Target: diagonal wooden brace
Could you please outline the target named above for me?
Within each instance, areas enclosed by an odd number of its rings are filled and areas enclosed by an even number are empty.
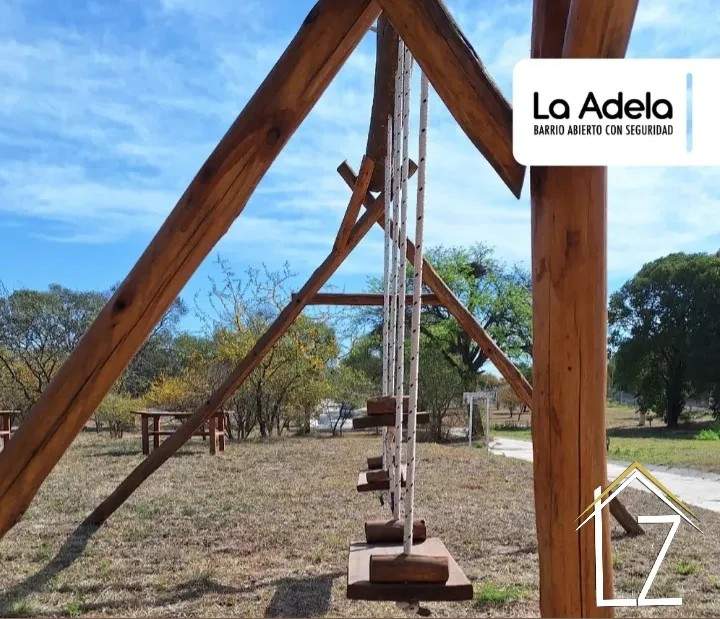
[[[459,300],[427,260],[423,260],[423,278],[425,283],[469,335],[473,338],[511,386],[523,403],[530,407],[532,406],[532,389],[526,379],[478,322],[472,314]],[[347,163],[343,162],[338,168],[338,172],[350,187],[354,187],[356,177],[353,171]],[[409,261],[414,262],[415,244],[408,238],[407,245],[407,256]],[[384,222],[379,219],[378,224],[383,227]]]
[[[308,303],[328,280],[378,219],[382,219],[384,208],[384,198],[382,194],[377,198],[368,195],[367,201],[370,205],[351,230],[347,243],[340,248],[334,247],[326,258],[258,340],[253,347],[226,378],[221,385],[191,417],[132,471],[113,493],[94,510],[86,522],[93,524],[101,524],[133,493],[135,489],[177,451],[207,419],[225,403],[262,361],[267,354],[292,324]]]

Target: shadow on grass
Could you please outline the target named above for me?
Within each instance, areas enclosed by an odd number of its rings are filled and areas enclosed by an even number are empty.
[[[343,575],[343,572],[331,573],[305,577],[279,579],[276,583],[276,590],[265,612],[265,617],[305,617],[325,614],[330,611],[333,580]]]
[[[107,451],[95,451],[83,454],[83,458],[94,458],[117,457],[139,456],[143,454],[140,448],[135,449],[131,448],[121,448]],[[182,457],[199,456],[207,454],[207,450],[193,449],[182,449],[172,454],[172,458]]]
[[[153,609],[163,609],[184,602],[196,601],[206,595],[220,595],[239,596],[255,592],[259,589],[275,587],[275,592],[265,612],[265,617],[297,617],[326,614],[330,609],[330,604],[333,580],[343,575],[343,572],[339,572],[300,578],[284,578],[264,583],[254,583],[238,587],[224,584],[207,575],[203,575],[180,584],[166,593],[159,593],[153,596]],[[137,591],[133,588],[128,591],[129,597],[106,602],[86,603],[82,604],[82,613],[112,612],[116,611],[120,614],[141,608],[147,610],[147,604],[138,600]]]
[[[208,575],[203,575],[180,584],[170,591],[155,596],[155,608],[162,608],[182,602],[193,601],[206,594],[227,595],[239,595],[255,591],[260,588],[275,587],[275,592],[265,612],[266,617],[324,615],[329,611],[333,580],[343,575],[343,571],[305,577],[279,579],[263,584],[252,584],[240,587],[230,586],[217,581]],[[73,531],[53,558],[41,570],[0,594],[0,616],[8,617],[26,613],[17,609],[29,594],[40,592],[58,575],[71,566],[81,557],[88,543],[99,527],[83,523]],[[82,604],[82,612],[87,613],[112,610],[126,611],[138,607],[137,586],[127,586],[130,597],[113,601]],[[88,589],[85,593],[94,592]]]
[[[12,616],[15,612],[15,604],[19,602],[30,593],[42,590],[48,582],[61,572],[71,566],[83,553],[90,539],[99,528],[95,526],[83,524],[72,532],[55,556],[47,565],[38,572],[28,577],[13,587],[3,592],[0,596],[0,616]]]

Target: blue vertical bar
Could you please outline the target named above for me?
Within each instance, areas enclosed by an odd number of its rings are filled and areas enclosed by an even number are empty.
[[[692,112],[693,108],[692,103],[693,103],[692,98],[693,93],[692,89],[693,83],[693,78],[692,73],[688,72],[686,75],[686,148],[687,152],[691,152],[693,147],[693,119]]]

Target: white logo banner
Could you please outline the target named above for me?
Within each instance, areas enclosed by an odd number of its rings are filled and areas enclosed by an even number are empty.
[[[667,166],[720,165],[720,59],[625,60],[527,59],[516,64],[513,76],[513,148],[515,158],[524,165],[612,165]]]

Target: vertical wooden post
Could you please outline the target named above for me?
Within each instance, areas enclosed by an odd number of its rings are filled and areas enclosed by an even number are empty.
[[[575,517],[592,500],[595,487],[606,484],[605,411],[607,348],[607,219],[606,167],[536,167],[531,170],[533,317],[533,424],[535,501],[540,570],[540,603],[542,616],[612,616],[612,609],[596,607],[595,581],[594,532],[590,526],[575,532]],[[571,0],[534,0],[532,47],[533,57],[597,57],[624,56],[636,6],[634,0]],[[608,513],[604,514],[605,595],[612,592],[612,565],[610,559]]]
[[[145,414],[141,414],[141,430],[142,450],[144,455],[148,455],[150,451],[149,444],[149,417]]]
[[[218,449],[220,453],[224,452],[225,448],[225,412],[219,412],[217,416],[218,434]]]
[[[209,417],[207,421],[209,429],[209,450],[211,455],[215,455],[217,448],[217,416],[214,414]]]
[[[158,414],[152,417],[153,433],[153,449],[157,449],[160,444],[160,422],[161,418]]]

